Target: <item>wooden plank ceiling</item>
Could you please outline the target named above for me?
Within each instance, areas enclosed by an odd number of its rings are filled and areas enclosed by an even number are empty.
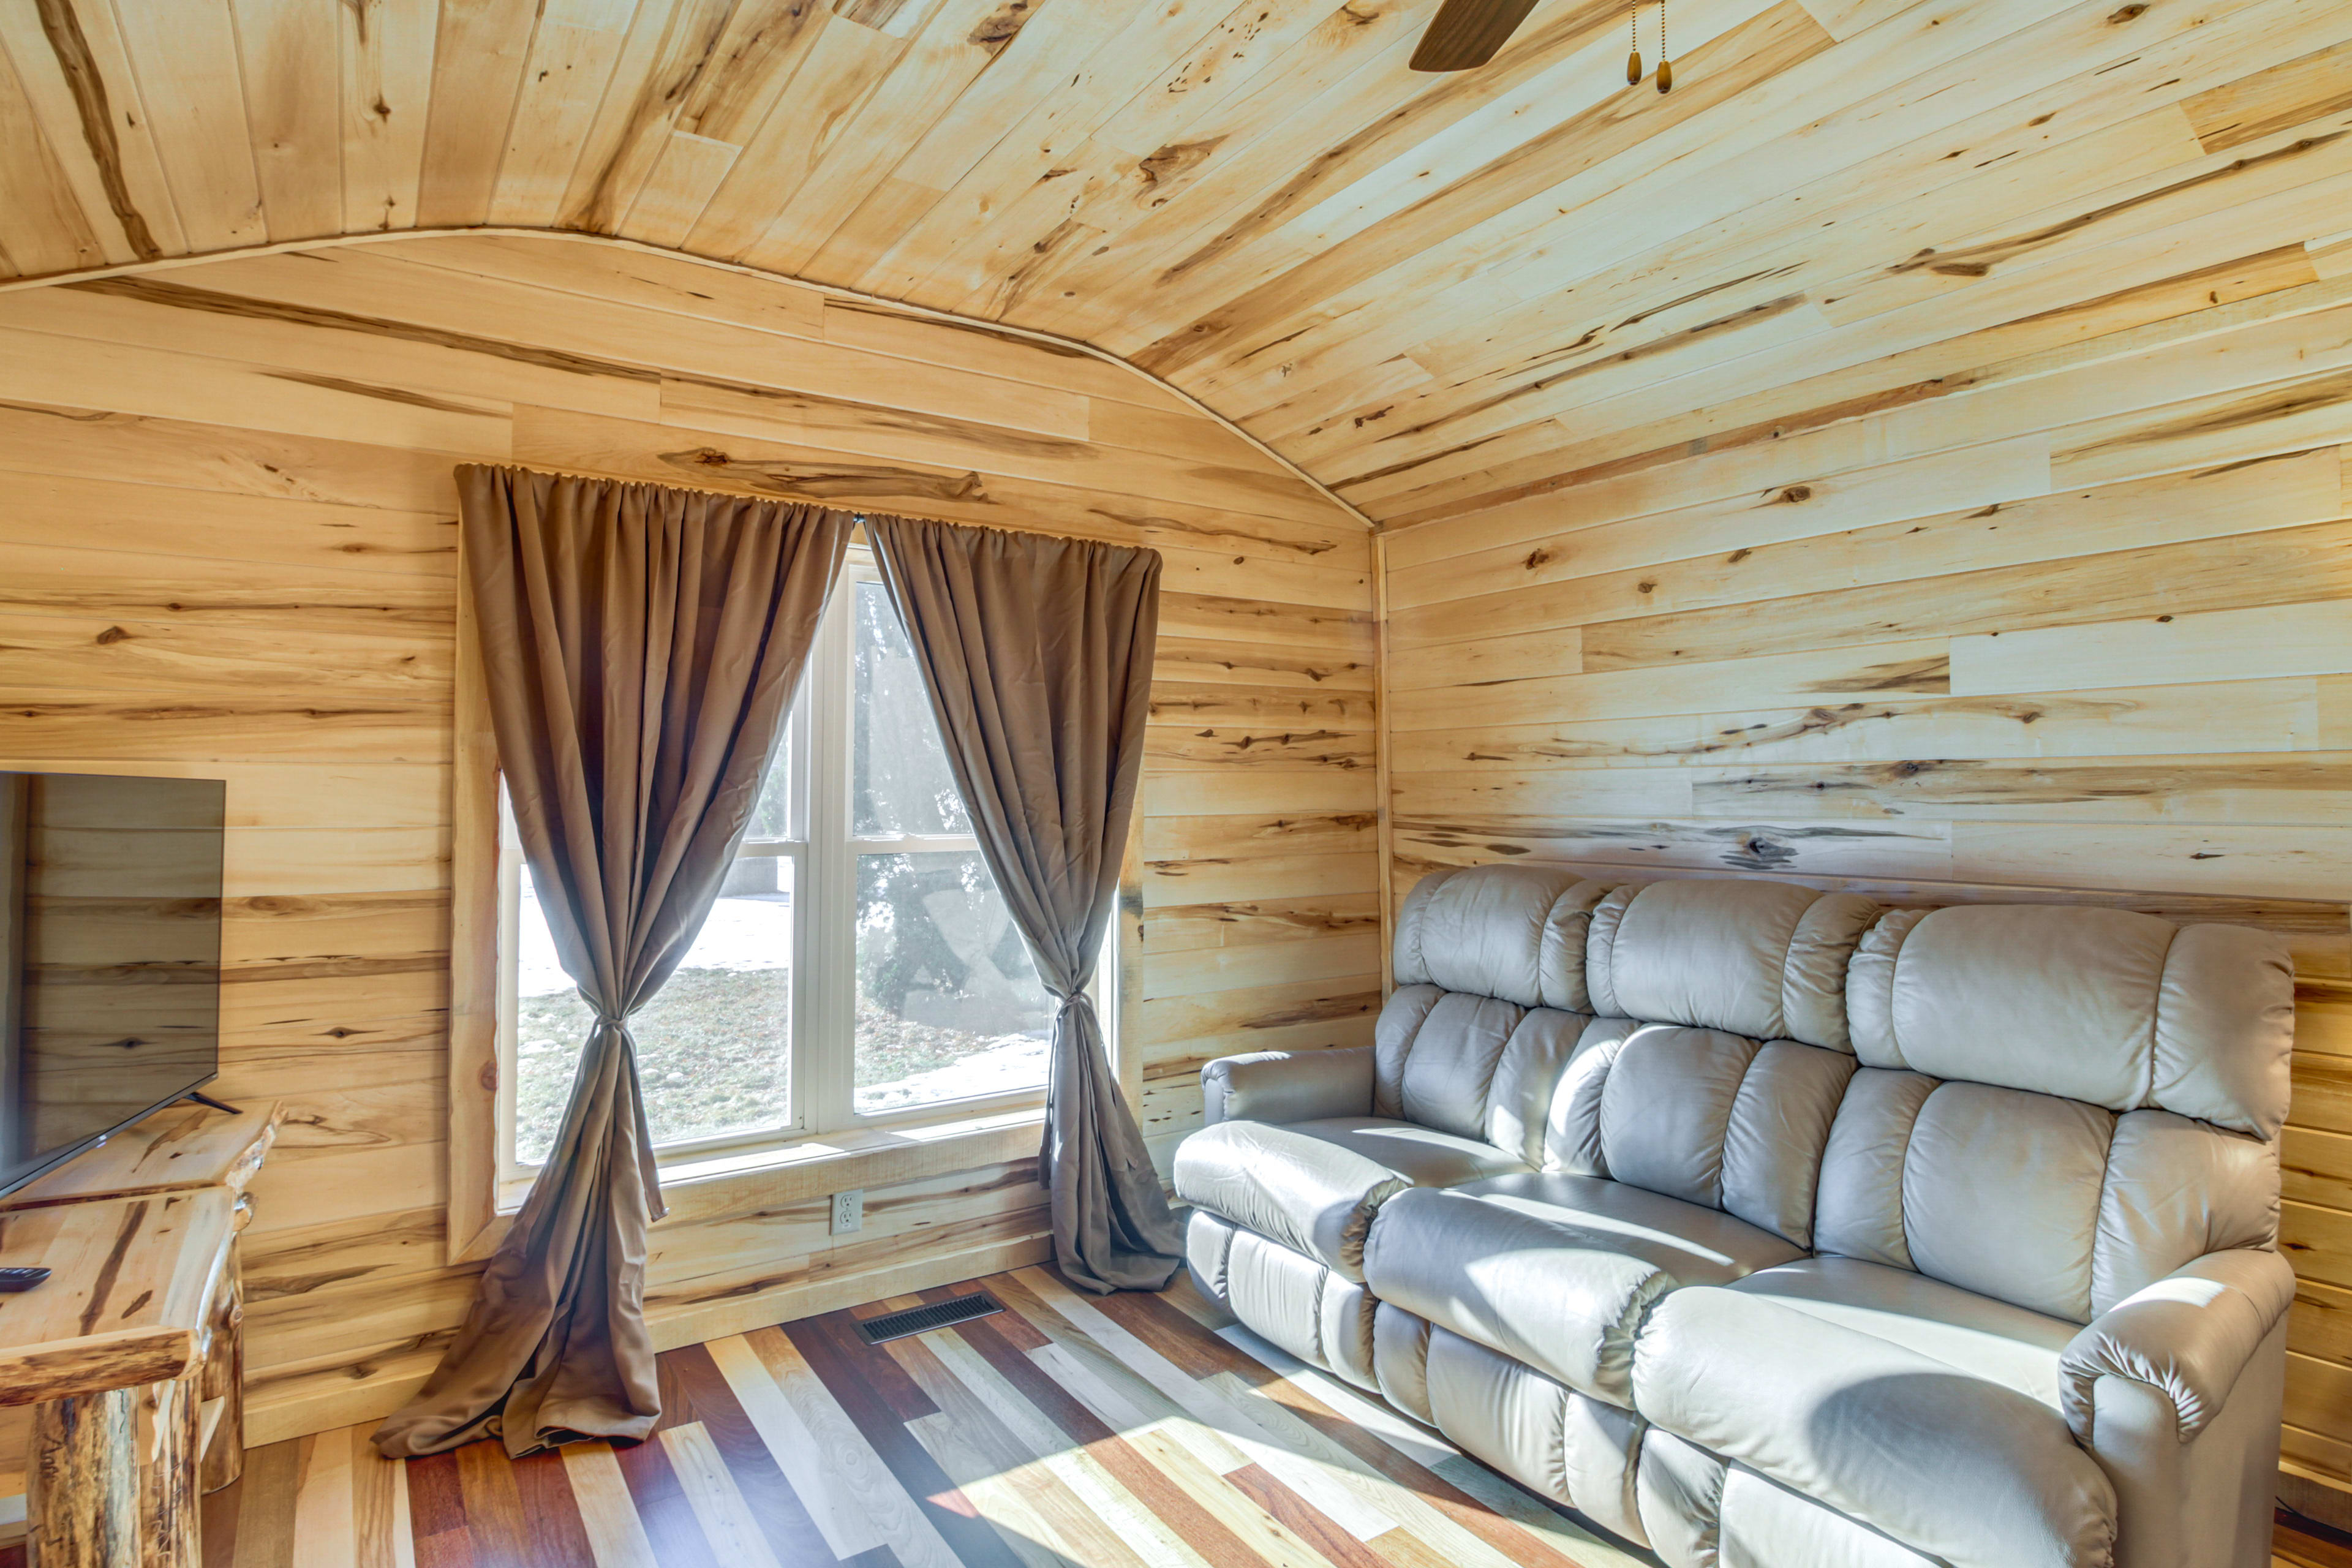
[[[2352,8],[2336,0],[1672,0],[1677,89],[1625,87],[1621,0],[1546,0],[1488,68],[1431,77],[1404,65],[1436,0],[12,0],[0,13],[0,268],[26,276],[340,234],[484,225],[595,231],[1090,342],[1192,391],[1386,522],[1450,515],[1704,443],[1762,439],[1963,385],[1996,329],[2012,356],[2352,268]]]

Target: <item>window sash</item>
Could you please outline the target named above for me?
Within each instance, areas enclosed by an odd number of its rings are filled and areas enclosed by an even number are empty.
[[[793,777],[789,783],[790,837],[744,840],[737,859],[782,858],[792,861],[792,1016],[789,1038],[791,1119],[776,1125],[656,1145],[657,1162],[676,1164],[843,1131],[991,1116],[1044,1104],[1044,1086],[861,1113],[856,1109],[856,875],[860,857],[888,854],[979,853],[974,834],[853,836],[855,689],[852,674],[855,602],[859,584],[881,580],[866,550],[855,546],[830,597],[806,672],[787,722]],[[499,784],[497,1132],[501,1208],[510,1208],[539,1167],[516,1158],[516,1055],[521,851],[502,782]],[[1114,933],[1087,989],[1101,1006],[1105,973],[1114,973]]]

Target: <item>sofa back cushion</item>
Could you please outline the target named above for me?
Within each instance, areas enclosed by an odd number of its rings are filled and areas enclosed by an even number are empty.
[[[1855,1073],[1837,1113],[1822,1164],[1812,1245],[1817,1251],[1909,1269],[2036,1311],[2080,1323],[2209,1251],[2275,1244],[2280,1183],[2273,1144],[2154,1109],[2116,1113],[2079,1100],[1897,1070],[1864,1068]]]
[[[1555,1085],[1589,1020],[1583,969],[1590,910],[1612,886],[1538,868],[1496,867],[1436,872],[1423,879],[1399,912],[1392,957],[1397,984],[1376,1024],[1374,1112],[1488,1142],[1534,1164],[1543,1158],[1543,1122]]]
[[[1394,954],[1397,985],[1376,1027],[1375,1112],[1487,1141],[1542,1168],[1605,1176],[1720,1209],[1808,1246],[1821,1150],[1852,1063],[1843,1017],[1844,973],[1855,942],[1879,908],[1868,900],[1778,883],[1722,880],[1617,885],[1528,865],[1444,870],[1425,877],[1399,910]]]
[[[1608,1178],[1726,1212],[1802,1247],[1810,1247],[1821,1155],[1854,1061],[1843,1054],[1787,1040],[1760,1042],[1725,1031],[1603,1019],[1591,1026],[1554,1095],[1545,1144],[1547,1168]]]
[[[1496,998],[1417,985],[1400,988],[1383,1009],[1375,1031],[1375,1113],[1408,1120],[1461,1136],[1486,1137],[1486,1112],[1499,1059],[1527,1009]]]
[[[1974,906],[1890,911],[1865,899],[1773,882],[1695,879],[1616,885],[1528,865],[1439,871],[1419,884],[1398,915],[1395,991],[1379,1024],[1375,1110],[1492,1143],[1541,1168],[1610,1178],[1727,1212],[1803,1247],[1908,1268],[2038,1311],[2081,1321],[2209,1250],[2274,1244],[2279,1200],[2275,1140],[2286,1103],[2294,982],[2283,947],[2263,932],[2079,906]]]
[[[1541,1006],[1588,1014],[1592,1011],[1583,972],[1591,910],[1616,884],[1582,879],[1571,873],[1529,865],[1437,870],[1423,878],[1397,913],[1391,964],[1397,985],[1430,984],[1443,990],[1496,998],[1528,1008]]]
[[[2293,1018],[2293,970],[2283,943],[2263,932],[2223,924],[2185,926],[2131,911],[2070,906],[1984,905],[1890,912],[1865,933],[1849,967],[1848,1003],[1853,1047],[1864,1064],[2069,1098],[2120,1112],[2152,1107],[2268,1140],[2276,1136],[2285,1116]]]
[[[1775,882],[1693,879],[1618,887],[1598,900],[1590,915],[1585,968],[1593,1013],[1721,1030],[1759,1040],[1786,1038],[1840,1051],[1850,1050],[1844,1006],[1847,965],[1864,931],[1883,910],[1869,899]]]

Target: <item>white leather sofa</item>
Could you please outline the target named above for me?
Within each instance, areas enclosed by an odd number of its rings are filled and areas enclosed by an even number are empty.
[[[1680,1568],[2253,1568],[2267,1562],[2292,1270],[2274,1250],[2294,983],[2283,947],[2261,932],[2076,906],[1965,906],[1919,912],[1775,882],[1692,879],[1619,886],[1523,865],[1429,876],[1399,911],[1393,992],[1370,1049],[1227,1057],[1203,1069],[1209,1124],[1181,1145],[1174,1168],[1195,1279],[1259,1334],[1438,1428],[1465,1449]]]

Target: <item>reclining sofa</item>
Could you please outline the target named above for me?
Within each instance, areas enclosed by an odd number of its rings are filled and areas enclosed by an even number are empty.
[[[2274,1248],[2292,1025],[2292,963],[2263,932],[2086,907],[1983,906],[1890,910],[1859,896],[1759,880],[1675,880],[1623,886],[1525,865],[1452,870],[1422,880],[1398,915],[1392,994],[1369,1048],[1225,1057],[1203,1068],[1208,1125],[1181,1144],[1173,1171],[1197,1283],[1261,1336],[1422,1420],[1479,1458],[1681,1568],[2253,1568],[2267,1562],[2292,1272]]]

